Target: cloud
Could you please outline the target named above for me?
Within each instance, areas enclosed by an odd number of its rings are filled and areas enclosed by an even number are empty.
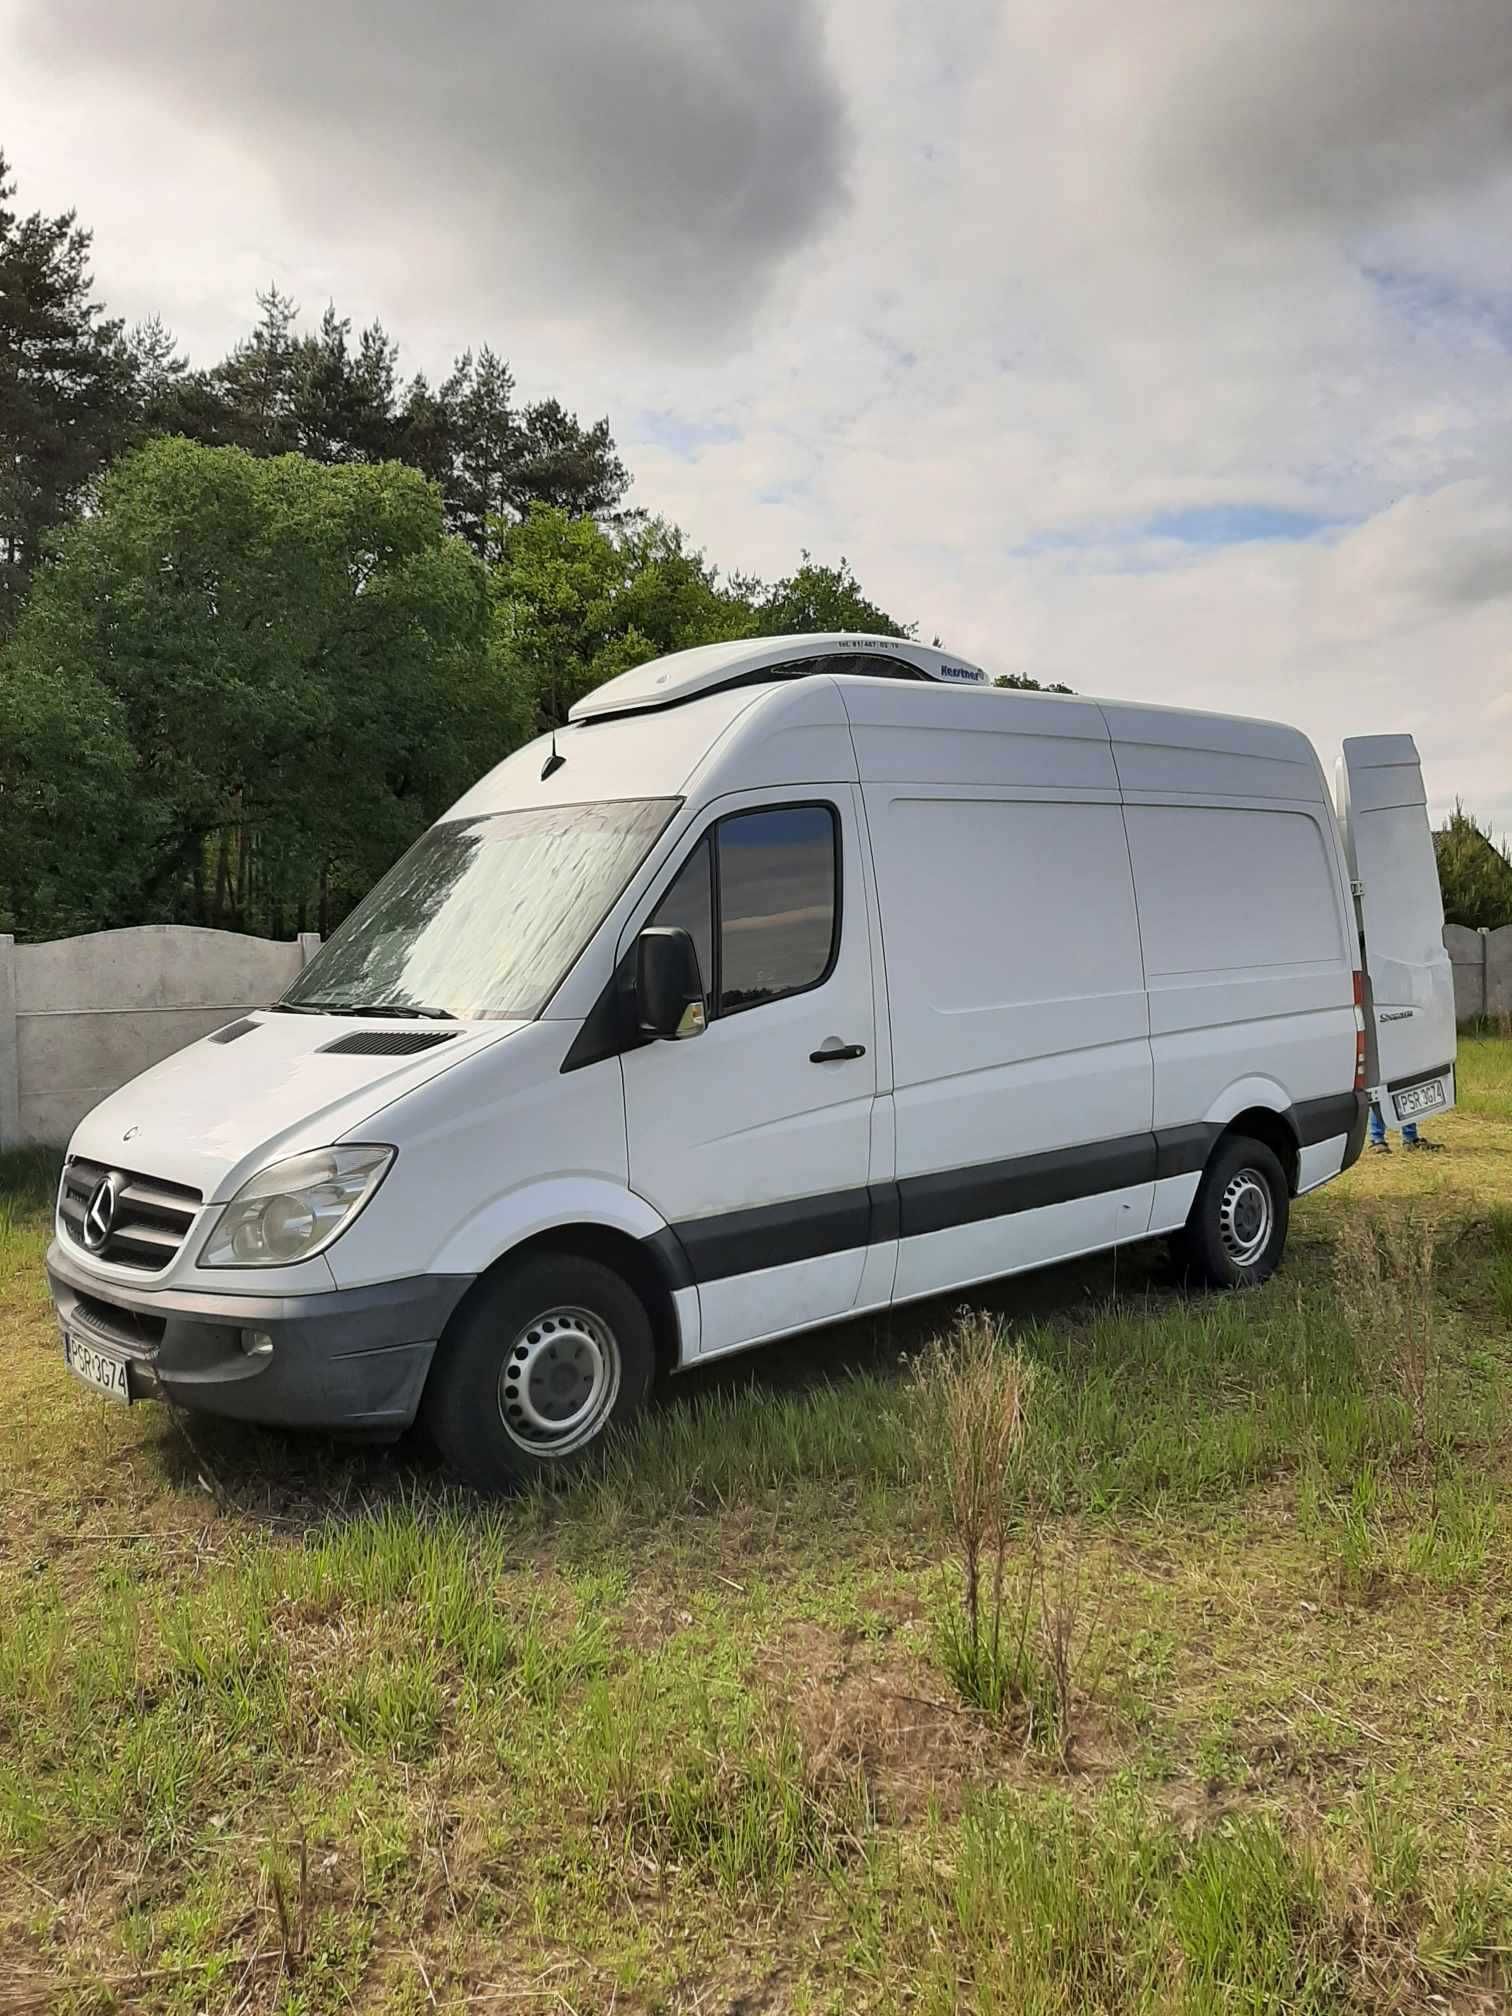
[[[980,662],[1100,692],[1293,718],[1330,759],[1341,734],[1408,728],[1421,739],[1432,795],[1512,826],[1512,374],[1512,7],[1491,0],[809,0],[630,0],[554,8],[292,6],[283,0],[169,9],[164,0],[0,0],[4,129],[28,202],[81,205],[107,298],[128,315],[156,307],[206,356],[246,328],[254,285],[274,278],[308,305],[384,317],[414,364],[436,370],[466,341],[493,340],[527,389],[612,418],[646,507],[674,517],[722,566],[779,574],[807,547],[822,559],[848,554],[871,595]]]
[[[662,343],[705,339],[751,313],[781,263],[834,215],[843,199],[845,116],[810,0],[578,0],[574,6],[509,6],[501,0],[454,0],[434,8],[387,0],[177,0],[34,0],[21,14],[21,49],[59,78],[93,76],[235,141],[278,186],[292,228],[360,242],[400,239],[434,284],[453,285],[486,266],[505,296],[549,295],[563,309],[607,312],[614,326],[654,330]]]

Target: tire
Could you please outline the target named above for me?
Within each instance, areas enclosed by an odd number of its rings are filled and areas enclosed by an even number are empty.
[[[622,1278],[603,1263],[566,1254],[544,1254],[501,1271],[481,1284],[456,1314],[431,1368],[421,1406],[422,1423],[448,1467],[471,1486],[486,1492],[512,1491],[539,1479],[569,1475],[593,1460],[609,1432],[628,1423],[646,1398],[656,1367],[651,1324],[644,1305]]]
[[[1175,1243],[1177,1256],[1193,1279],[1211,1288],[1228,1289],[1258,1286],[1276,1271],[1284,1252],[1289,1220],[1289,1189],[1281,1164],[1271,1148],[1250,1137],[1235,1134],[1220,1141],[1204,1173],[1185,1228]]]

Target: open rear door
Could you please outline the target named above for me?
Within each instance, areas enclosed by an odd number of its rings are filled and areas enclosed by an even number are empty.
[[[1347,738],[1337,776],[1338,807],[1350,873],[1356,884],[1366,978],[1367,1079],[1389,1123],[1398,1125],[1453,1105],[1456,1040],[1452,967],[1444,945],[1442,904],[1419,755],[1410,735]]]

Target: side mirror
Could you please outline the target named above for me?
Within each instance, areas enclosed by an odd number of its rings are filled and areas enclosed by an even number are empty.
[[[659,1039],[683,1040],[705,1033],[706,1017],[704,993],[696,949],[688,930],[673,926],[651,926],[639,933],[636,948],[636,980],[639,1030],[642,1035]]]

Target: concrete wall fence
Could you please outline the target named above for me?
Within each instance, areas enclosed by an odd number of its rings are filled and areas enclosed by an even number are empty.
[[[0,1150],[28,1144],[64,1145],[81,1117],[99,1100],[160,1059],[282,993],[319,945],[319,937],[309,933],[292,942],[274,942],[193,926],[145,926],[28,946],[0,933]],[[1487,934],[1447,925],[1444,936],[1453,965],[1458,1020],[1512,1016],[1512,925]]]
[[[65,1145],[79,1119],[102,1098],[163,1057],[281,994],[319,945],[319,937],[309,933],[293,942],[273,942],[222,931],[182,926],[147,926],[26,945],[0,933],[0,1149],[29,1144]]]
[[[1482,1018],[1512,1018],[1512,925],[1485,932],[1456,925],[1445,925],[1444,938],[1453,965],[1457,1019],[1463,1024]]]

